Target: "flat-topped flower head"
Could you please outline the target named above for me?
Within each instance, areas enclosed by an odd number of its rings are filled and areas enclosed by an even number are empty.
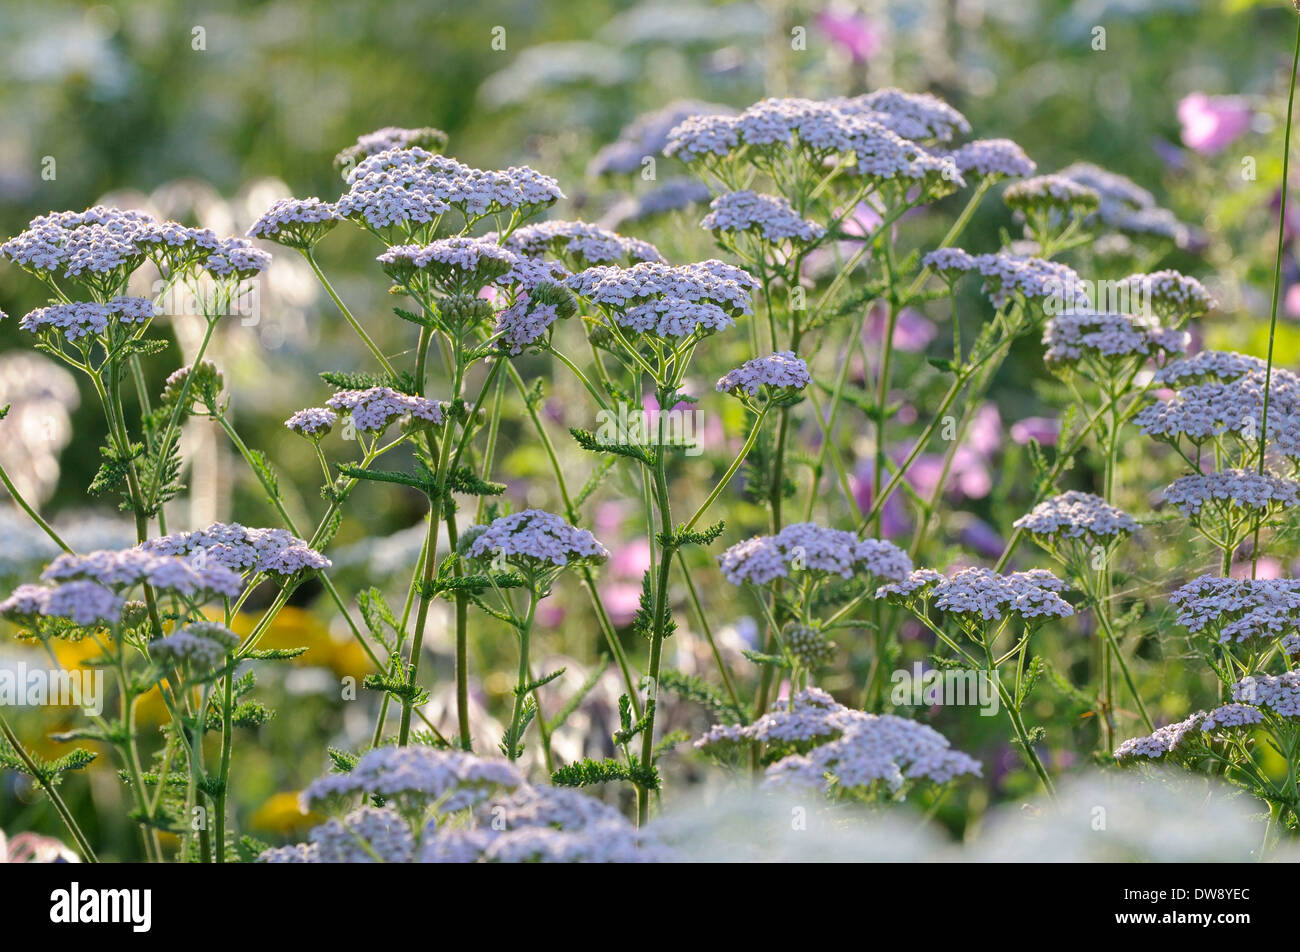
[[[1065,589],[1065,583],[1048,571],[1039,569],[1002,575],[980,566],[963,569],[948,577],[931,570],[920,570],[897,584],[881,586],[875,596],[908,605],[926,602],[949,614],[961,617],[970,623],[989,622],[1013,615],[1027,622],[1036,622],[1055,617],[1068,617],[1074,614],[1074,608],[1058,594]]]
[[[1234,701],[1266,708],[1278,716],[1290,718],[1300,717],[1300,670],[1292,670],[1279,675],[1266,675],[1260,674],[1248,676],[1232,686],[1231,695]]]
[[[1037,166],[1017,143],[1008,139],[989,139],[970,142],[953,151],[950,157],[963,177],[969,180],[983,179],[994,182],[1009,177],[1022,178],[1033,174]]]
[[[1186,516],[1195,520],[1203,516],[1203,510],[1209,509],[1221,517],[1231,515],[1239,518],[1250,513],[1256,516],[1271,515],[1300,504],[1300,483],[1256,470],[1229,469],[1205,474],[1190,474],[1179,478],[1164,490],[1163,499],[1176,507]]]
[[[515,230],[504,242],[505,247],[519,255],[527,257],[538,257],[549,253],[557,255],[568,267],[578,270],[597,265],[622,264],[634,264],[640,262],[664,262],[661,253],[649,242],[624,236],[594,224],[578,221],[551,220],[524,226]]]
[[[731,233],[750,232],[760,236],[763,241],[773,244],[788,242],[805,245],[819,241],[825,234],[825,228],[818,224],[801,218],[785,198],[746,190],[724,194],[714,199],[711,205],[711,211],[702,221],[702,227],[716,233]]]
[[[497,792],[516,788],[524,782],[517,769],[504,760],[481,758],[468,753],[433,749],[427,746],[415,745],[404,747],[379,747],[364,754],[349,772],[325,775],[313,781],[301,793],[300,802],[304,811],[350,801],[359,796],[379,797],[412,812],[435,806],[444,813],[471,807]]]
[[[89,337],[106,338],[117,325],[143,325],[157,316],[157,309],[151,299],[119,296],[103,303],[81,301],[52,305],[31,311],[20,320],[20,328],[36,335],[61,336],[68,341],[73,342]]]
[[[1155,315],[1178,326],[1190,319],[1203,317],[1217,306],[1217,302],[1206,288],[1196,279],[1173,270],[1162,270],[1150,273],[1137,273],[1127,276],[1120,284],[1137,302],[1148,306]]]
[[[416,843],[409,824],[398,812],[390,808],[363,806],[342,817],[333,817],[310,831],[310,849],[315,852],[311,862],[332,863],[409,863],[415,859]]]
[[[617,325],[633,332],[659,338],[679,338],[695,334],[701,336],[731,327],[735,317],[752,312],[751,293],[758,281],[741,269],[713,259],[680,267],[648,262],[628,268],[609,266],[592,267],[572,276],[564,283],[575,293],[602,307]]]
[[[413,424],[438,426],[444,422],[444,408],[441,402],[418,396],[399,392],[389,387],[374,387],[361,390],[340,390],[327,400],[327,407],[340,413],[346,413],[356,429],[364,433],[379,434],[396,421],[409,416]]]
[[[26,584],[19,587],[0,604],[0,615],[19,624],[34,624],[39,617],[63,618],[83,627],[114,626],[121,618],[125,600],[116,590],[91,579],[78,579],[51,586]]]
[[[954,282],[967,273],[977,269],[977,258],[960,248],[945,247],[926,253],[922,259],[922,264],[941,276],[945,281]]]
[[[318,441],[329,433],[337,421],[337,415],[333,410],[323,407],[312,407],[297,411],[284,422],[287,429],[314,441]]]
[[[278,200],[251,226],[247,233],[248,237],[266,239],[295,249],[306,250],[314,247],[339,221],[339,216],[334,206],[315,197],[305,199],[287,198]]]
[[[221,564],[198,562],[180,555],[161,553],[136,547],[122,550],[99,550],[84,554],[63,554],[56,558],[41,574],[44,581],[63,582],[74,580],[89,580],[120,592],[125,592],[137,586],[146,584],[157,590],[174,594],[190,600],[201,601],[218,596],[232,599],[244,590],[244,584],[238,573]]]
[[[775,535],[756,536],[732,546],[718,557],[722,573],[731,584],[741,585],[747,582],[759,586],[805,571],[848,578],[865,575],[876,580],[901,580],[912,570],[911,560],[904,551],[887,541],[872,539],[862,540],[851,532],[822,527],[810,522],[790,524]]]
[[[355,143],[339,152],[333,161],[338,169],[348,170],[366,157],[390,150],[419,148],[433,152],[440,152],[445,148],[448,140],[447,134],[433,127],[407,128],[389,126],[360,136]]]
[[[1251,727],[1262,723],[1264,716],[1262,711],[1248,704],[1233,703],[1220,706],[1210,711],[1200,725],[1202,732],[1221,731]]]
[[[1229,382],[1237,380],[1254,371],[1264,372],[1265,362],[1256,357],[1233,352],[1215,351],[1202,351],[1192,355],[1171,361],[1155,372],[1154,379],[1156,383],[1171,387],[1177,387],[1208,382]]]
[[[928,140],[945,142],[957,135],[971,132],[970,123],[960,112],[939,97],[926,93],[913,93],[894,88],[883,88],[847,101],[847,108],[872,114],[892,131],[905,138],[921,141]]]
[[[399,245],[388,248],[376,258],[387,274],[399,283],[406,283],[417,273],[445,293],[475,292],[507,274],[519,262],[515,253],[486,238],[452,237],[437,240],[426,245]]]
[[[1164,328],[1134,315],[1087,310],[1071,310],[1051,316],[1045,327],[1043,341],[1046,350],[1044,359],[1050,366],[1070,367],[1085,373],[1113,374],[1115,365],[1131,360],[1185,353],[1189,344],[1186,332]]]
[[[148,540],[136,547],[142,551],[166,555],[187,556],[190,563],[199,566],[222,566],[239,574],[256,573],[287,577],[299,572],[328,568],[331,562],[320,553],[308,547],[307,543],[286,530],[275,528],[248,528],[236,523],[214,523],[203,529],[176,533]]]
[[[497,171],[477,170],[446,156],[436,155],[418,147],[386,150],[364,158],[345,176],[349,189],[335,204],[339,215],[380,231],[404,224],[408,232],[417,226],[430,226],[419,230],[428,235],[444,213],[456,208],[469,224],[492,214],[515,213],[527,218],[564,197],[555,180],[525,166]]]
[[[529,509],[497,518],[485,526],[476,526],[467,533],[466,553],[470,559],[492,560],[501,557],[508,563],[532,570],[578,564],[599,564],[609,559],[608,550],[587,530],[572,526],[559,516],[542,510]]]
[[[646,158],[658,156],[668,143],[670,134],[674,128],[694,116],[720,115],[732,115],[735,111],[724,105],[692,100],[682,100],[641,115],[622,129],[617,140],[601,148],[588,164],[587,174],[591,176],[610,175],[627,175],[644,171]]]
[[[153,641],[149,645],[150,654],[153,659],[176,665],[187,665],[194,670],[208,670],[220,666],[226,659],[229,653],[239,646],[241,640],[238,635],[221,625],[210,621],[193,622],[177,632]]]
[[[766,745],[768,749],[786,753],[803,752],[842,735],[852,720],[862,713],[841,705],[822,689],[810,687],[794,693],[793,699],[780,699],[763,715],[747,725],[716,725],[694,743],[694,748],[715,753],[728,751],[743,743],[756,742]]]
[[[568,318],[576,312],[576,302],[568,290],[556,284],[542,283],[519,295],[514,304],[498,312],[495,330],[501,347],[513,356],[533,347],[548,346],[552,328],[557,320]]]
[[[203,268],[214,279],[231,279],[242,280],[250,278],[267,269],[271,263],[271,255],[255,246],[245,238],[231,237],[221,241],[203,262]]]
[[[1178,750],[1198,739],[1200,728],[1206,717],[1205,712],[1197,712],[1182,721],[1159,728],[1153,734],[1126,740],[1114,751],[1115,758],[1122,761],[1143,758],[1154,760],[1162,759],[1168,754]]]
[[[1094,494],[1071,490],[1043,501],[1013,523],[1013,527],[1025,531],[1046,547],[1053,548],[1066,540],[1079,540],[1089,547],[1097,545],[1109,545],[1137,531],[1139,525],[1127,513]]]
[[[1169,239],[1180,245],[1185,243],[1188,229],[1179,222],[1171,212],[1157,206],[1153,194],[1126,178],[1087,162],[1076,162],[1056,174],[1096,191],[1100,200],[1093,218],[1103,227],[1141,237],[1145,236]]]
[[[1192,633],[1207,632],[1219,643],[1270,643],[1300,633],[1300,580],[1287,578],[1269,579],[1234,578],[1205,575],[1183,585],[1170,595],[1169,602],[1178,609],[1177,622]]]
[[[812,381],[806,362],[791,351],[780,351],[764,357],[754,358],[730,371],[718,380],[715,388],[718,392],[756,396],[766,388],[770,388],[774,396],[791,393],[807,387]]]
[[[1049,174],[1030,178],[1010,186],[1003,192],[1003,200],[1011,209],[1028,214],[1053,214],[1063,216],[1086,214],[1096,210],[1100,202],[1100,195],[1093,189],[1065,176]]]
[[[1058,311],[1067,311],[1087,306],[1086,290],[1079,275],[1071,268],[1058,262],[1005,252],[974,256],[975,268],[985,280],[984,288],[995,308],[1001,309],[1017,299],[1042,305],[1049,301],[1056,303]]]

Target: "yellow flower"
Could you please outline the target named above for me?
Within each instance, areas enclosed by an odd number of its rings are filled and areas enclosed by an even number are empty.
[[[287,835],[303,833],[324,821],[323,817],[313,812],[301,813],[297,792],[281,792],[273,795],[255,811],[250,820],[251,827],[259,830],[275,832]]]

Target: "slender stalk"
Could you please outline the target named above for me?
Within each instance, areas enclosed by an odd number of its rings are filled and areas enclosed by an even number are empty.
[[[85,858],[88,862],[97,863],[98,859],[88,840],[55,787],[45,776],[21,743],[9,724],[0,712],[0,730],[9,746],[24,764],[30,774],[43,789]]]

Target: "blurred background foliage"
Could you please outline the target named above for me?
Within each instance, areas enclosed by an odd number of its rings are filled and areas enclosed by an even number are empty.
[[[656,184],[634,174],[613,181],[588,175],[590,158],[638,115],[682,98],[742,107],[765,95],[845,96],[887,85],[941,94],[969,116],[976,137],[1012,137],[1048,172],[1084,159],[1134,178],[1191,228],[1192,239],[1160,260],[1205,280],[1224,305],[1204,331],[1209,343],[1263,353],[1276,225],[1282,112],[1295,12],[1282,0],[847,0],[733,3],[488,0],[474,3],[308,0],[197,3],[127,0],[110,5],[57,2],[0,4],[0,234],[15,235],[33,215],[105,202],[135,205],[225,233],[241,233],[275,197],[338,197],[341,183],[331,157],[359,135],[384,125],[439,127],[459,160],[487,169],[526,163],[558,178],[569,199],[555,216],[605,220]],[[277,246],[255,322],[232,321],[214,350],[248,442],[267,449],[299,508],[319,513],[317,461],[279,424],[291,411],[322,400],[321,369],[370,369],[305,266]],[[306,592],[272,632],[276,644],[311,646],[301,663],[268,674],[262,691],[282,713],[236,751],[237,828],[272,839],[303,831],[292,792],[323,768],[325,745],[360,746],[373,724],[373,705],[338,701],[339,678],[366,674],[364,659]],[[23,363],[23,337],[12,318],[0,325],[0,391],[5,403],[40,391],[21,432],[7,424],[0,449],[7,468],[31,468],[27,484],[52,517],[107,545],[130,541],[111,512],[87,512],[85,492],[102,438],[98,409],[49,367]],[[1012,425],[1060,411],[1060,393],[1045,384],[1038,341],[1028,341],[1003,369],[984,417],[986,484],[966,482],[942,558],[980,553],[980,532],[1010,523],[1029,467]],[[334,553],[349,593],[371,583],[392,587],[415,559],[420,505],[395,491],[355,500]],[[172,522],[197,526],[217,518],[267,525],[270,511],[214,433],[187,433],[193,493]],[[406,326],[392,319],[368,235],[340,227],[317,253],[339,293],[390,352],[410,346]],[[957,712],[936,717],[934,724],[989,765],[990,787],[968,791],[956,809],[967,813],[1030,786],[998,723]],[[109,763],[68,780],[69,796],[105,856],[134,856]],[[603,574],[609,598],[634,606],[644,552],[615,492],[596,507],[597,534],[613,543],[617,559]],[[1143,679],[1163,713],[1182,715],[1200,688],[1199,675],[1180,670],[1176,640],[1157,632]],[[498,465],[516,503],[547,504],[546,458],[523,430],[509,430]],[[599,640],[580,595],[569,591],[550,608],[544,650],[592,664]],[[1179,105],[1195,93],[1239,97],[1248,121],[1227,143],[1196,137]],[[656,242],[673,261],[714,254],[696,210],[624,230]],[[62,833],[52,811],[10,774],[0,779],[0,828]],[[0,571],[6,583],[26,580],[48,554],[42,540],[6,514]],[[507,689],[513,644],[476,641],[477,705],[496,705]],[[597,752],[582,732],[607,739],[618,688],[613,681],[593,693],[574,726],[566,756]],[[1300,362],[1300,270],[1289,231],[1279,364]],[[1058,768],[1096,744],[1068,698],[1050,703]],[[0,267],[0,307],[14,318],[43,303],[40,286],[13,268]],[[978,212],[964,245],[991,251],[1013,225],[1005,207],[991,197]],[[1133,568],[1132,585],[1154,587],[1183,560],[1179,540],[1159,535],[1149,564]],[[1126,477],[1148,497],[1168,469],[1138,440],[1126,456]],[[737,652],[752,629],[743,604],[721,599],[720,638]],[[17,721],[38,752],[54,753],[49,713],[27,711]],[[913,242],[937,241],[955,210],[945,203],[916,222]],[[193,345],[178,319],[174,350],[155,363],[155,388]],[[557,378],[548,411],[557,425],[583,397]],[[733,501],[728,535],[757,525],[754,512]],[[742,341],[703,368],[722,371],[744,356]],[[433,639],[440,680],[449,672],[446,640]],[[1049,653],[1084,652],[1063,631]],[[544,360],[520,361],[526,378],[549,373]],[[828,688],[851,687],[859,659]],[[585,680],[575,665],[557,699]],[[4,641],[0,664],[27,651]],[[435,692],[430,714],[436,722],[447,699]],[[701,728],[698,712],[668,726]],[[721,430],[734,435],[742,421],[722,417]],[[682,173],[662,158],[659,179]]]

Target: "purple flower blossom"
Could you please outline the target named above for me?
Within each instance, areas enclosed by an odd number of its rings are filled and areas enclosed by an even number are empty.
[[[1209,96],[1200,92],[1194,92],[1184,97],[1177,106],[1177,116],[1182,127],[1181,138],[1186,146],[1198,152],[1208,154],[1221,151],[1249,130],[1253,117],[1253,111],[1242,98],[1229,96]]]

